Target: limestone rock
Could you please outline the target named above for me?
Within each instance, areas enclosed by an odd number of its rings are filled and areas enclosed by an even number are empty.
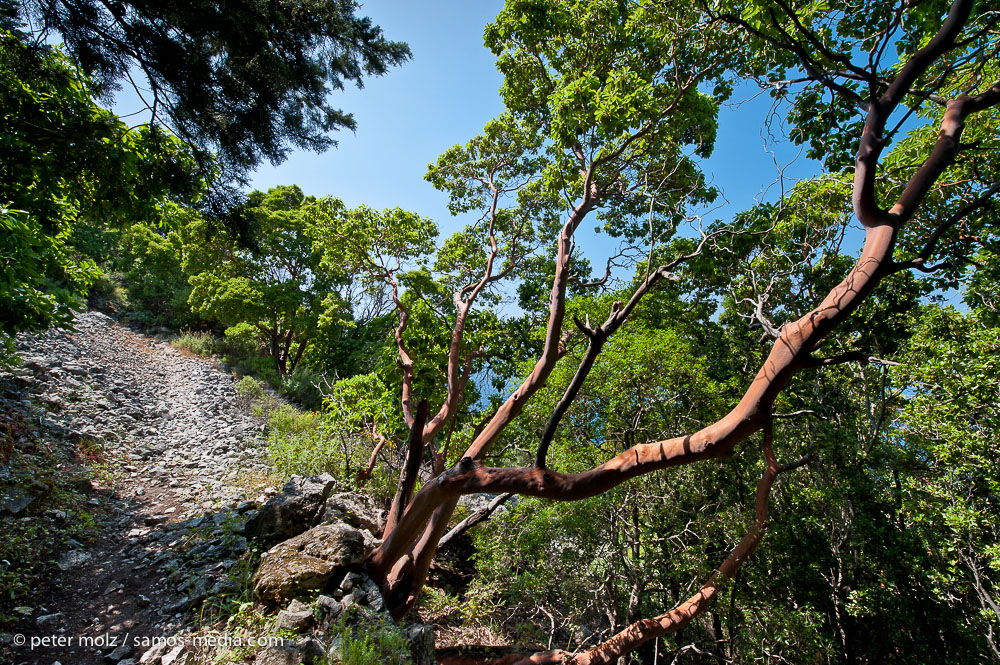
[[[34,497],[21,487],[15,486],[8,489],[3,499],[0,503],[6,512],[12,515],[17,516],[23,514],[29,505],[34,501]]]
[[[244,532],[247,536],[257,538],[266,542],[276,542],[299,535],[315,524],[328,497],[336,485],[335,479],[327,473],[319,476],[293,476],[285,485],[280,493],[270,499],[247,521]]]
[[[313,611],[311,607],[297,600],[293,600],[287,608],[278,613],[276,621],[277,627],[300,632],[305,630],[313,623]]]
[[[411,651],[414,661],[414,665],[436,665],[435,646],[435,641],[433,627],[429,625],[419,624],[414,624],[407,629],[407,638],[411,647]]]
[[[123,644],[115,649],[104,657],[104,661],[107,663],[116,663],[127,658],[133,654],[133,647],[127,644]]]
[[[162,656],[160,661],[161,665],[179,665],[187,661],[187,654],[184,653],[185,647],[184,645],[178,645]]]
[[[290,645],[274,645],[265,648],[258,653],[254,661],[254,665],[301,665],[304,661],[302,653]]]
[[[38,628],[45,629],[53,629],[59,624],[63,617],[63,613],[54,613],[45,615],[36,618],[36,624]]]
[[[86,563],[92,558],[90,554],[77,550],[70,550],[59,559],[57,566],[61,571],[66,572],[71,570]]]
[[[358,531],[341,522],[318,526],[273,547],[262,557],[261,564],[254,578],[255,595],[264,603],[276,605],[300,592],[312,589],[322,589],[343,567],[360,564],[364,556],[363,538]]]
[[[162,656],[169,650],[168,642],[164,640],[165,641],[158,641],[141,656],[139,660],[140,665],[158,665],[161,661]]]
[[[384,511],[377,509],[372,498],[352,492],[343,492],[330,495],[325,503],[319,522],[343,521],[358,529],[366,529],[373,534],[381,533],[385,518]]]
[[[316,604],[326,616],[327,621],[335,621],[339,615],[343,608],[339,601],[336,599],[327,595],[319,595],[316,600]]]
[[[295,648],[300,652],[304,664],[309,665],[322,661],[326,654],[325,648],[322,642],[314,638],[308,638],[295,644]]]

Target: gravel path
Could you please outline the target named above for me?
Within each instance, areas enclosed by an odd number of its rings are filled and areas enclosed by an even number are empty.
[[[186,611],[230,590],[234,583],[227,573],[248,546],[239,533],[241,516],[265,498],[244,496],[242,478],[266,472],[259,422],[247,413],[233,387],[233,379],[209,360],[186,357],[163,341],[136,334],[101,313],[91,312],[78,316],[75,331],[55,331],[17,339],[25,363],[16,372],[29,387],[25,399],[46,408],[40,424],[52,431],[54,440],[103,442],[107,463],[104,482],[99,482],[90,503],[101,514],[96,541],[85,545],[71,541],[31,617],[36,636],[64,636],[63,646],[14,651],[15,663],[78,665],[109,663],[131,664],[143,654],[142,638],[172,635],[182,627]]]

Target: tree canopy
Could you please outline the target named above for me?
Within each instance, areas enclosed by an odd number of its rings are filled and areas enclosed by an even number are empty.
[[[107,100],[124,84],[135,87],[151,115],[151,123],[165,126],[207,160],[214,155],[230,176],[242,176],[264,160],[279,164],[293,147],[320,151],[334,144],[329,131],[356,126],[352,115],[334,106],[329,95],[351,83],[361,86],[365,76],[381,75],[410,57],[406,44],[387,40],[372,20],[355,15],[360,5],[352,0],[281,0],[277,2],[99,2],[92,0],[45,2],[26,1],[14,3],[12,23],[38,31],[35,39],[56,36],[64,41],[69,56],[95,84],[98,93]]]

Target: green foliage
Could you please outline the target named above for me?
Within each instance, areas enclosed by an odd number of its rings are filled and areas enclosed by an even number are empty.
[[[225,339],[225,346],[232,354],[238,358],[243,357],[249,357],[260,350],[260,345],[258,331],[253,325],[247,322],[242,322],[226,329],[224,333]]]
[[[806,0],[778,4],[763,0],[740,0],[715,4],[712,12],[744,27],[738,34],[746,46],[739,55],[739,75],[782,83],[771,86],[771,95],[788,100],[791,137],[796,143],[808,146],[807,156],[821,161],[831,173],[852,167],[864,118],[863,104],[869,93],[868,83],[855,77],[843,75],[845,64],[858,65],[850,60],[855,53],[872,53],[873,81],[880,81],[873,94],[879,95],[898,72],[900,61],[928,42],[938,30],[951,2],[937,0],[899,9],[890,3],[872,0],[852,4]],[[957,42],[962,46],[933,64],[915,85],[918,90],[941,89],[947,95],[956,90],[970,90],[978,83],[996,80],[991,74],[981,78],[983,64],[990,59],[987,34],[996,26],[989,2],[980,2],[973,8],[971,16]],[[925,95],[907,101],[916,109],[937,113],[940,109]],[[805,60],[812,72],[831,72],[831,76],[811,75],[793,83]],[[897,127],[907,133],[913,125]],[[792,39],[807,34],[810,38]]]
[[[81,297],[99,274],[91,261],[76,261],[66,244],[66,230],[53,236],[26,211],[0,207],[0,309],[0,365],[8,363],[13,356],[13,334],[23,330],[42,330],[51,325],[69,326],[75,309],[83,308],[84,303]]]
[[[267,422],[269,431],[268,440],[268,452],[270,462],[277,470],[285,475],[331,473],[337,476],[343,476],[343,459],[338,448],[333,443],[322,425],[322,416],[313,412],[304,413],[284,404],[270,411]]]
[[[0,148],[4,156],[0,172],[0,339],[9,350],[9,337],[20,330],[41,330],[51,325],[67,326],[72,321],[72,309],[82,307],[82,298],[100,273],[92,259],[80,256],[74,248],[74,229],[124,225],[157,217],[160,204],[174,197],[195,197],[203,184],[192,172],[192,161],[177,140],[151,127],[128,128],[115,115],[94,104],[88,82],[57,49],[26,44],[7,31],[0,33]]]
[[[319,409],[322,404],[322,396],[317,386],[322,379],[322,375],[300,363],[294,370],[281,378],[279,389],[283,394],[291,398],[306,409]]]
[[[253,250],[244,249],[225,233],[209,238],[209,229],[203,220],[196,220],[187,230],[183,269],[190,274],[191,291],[189,301],[194,311],[234,330],[232,336],[246,338],[249,326],[256,329],[258,341],[270,356],[279,377],[293,372],[307,349],[320,334],[321,324],[328,331],[349,322],[349,313],[343,300],[332,295],[346,281],[343,264],[321,263],[322,254],[314,248],[315,227],[330,224],[340,204],[305,197],[297,187],[275,187],[266,193],[255,192],[250,195],[248,212],[254,216],[260,240]]]
[[[220,351],[220,340],[210,332],[186,330],[181,332],[178,336],[171,340],[171,345],[176,348],[189,351],[199,356],[206,357],[214,355]]]
[[[119,270],[133,318],[145,318],[144,323],[166,325],[178,328],[195,325],[202,321],[191,311],[188,301],[191,289],[188,278],[182,267],[184,255],[184,234],[187,227],[194,221],[195,213],[189,209],[174,204],[165,208],[162,218],[156,223],[138,223],[127,228],[121,234],[119,255],[109,264],[114,269]]]
[[[340,643],[339,647],[341,662],[345,665],[371,665],[377,663],[383,663],[387,665],[412,665],[413,661],[410,651],[410,646],[403,631],[390,620],[382,616],[373,615],[355,605],[344,610],[332,631],[339,636]]]
[[[98,82],[102,93],[108,95],[141,70],[158,116],[153,120],[170,126],[193,147],[198,146],[202,158],[216,152],[222,163],[242,176],[263,160],[280,163],[290,148],[323,149],[334,143],[327,133],[340,127],[355,128],[352,116],[329,105],[329,94],[353,82],[360,87],[364,76],[380,75],[409,58],[410,50],[405,44],[386,40],[370,19],[356,16],[357,3],[322,0],[306,4],[293,0],[264,3],[230,2],[211,4],[188,2],[170,4],[131,2],[110,6],[91,0],[67,0],[56,3],[16,2],[18,21],[40,31],[39,42],[54,30],[61,37],[75,63]]]
[[[385,379],[377,373],[370,373],[346,378],[336,382],[324,396],[325,411],[329,419],[340,424],[347,431],[375,430],[387,434],[403,435],[405,431],[399,427],[402,416],[397,396],[386,383]]]
[[[680,221],[678,203],[712,200],[714,191],[705,185],[694,162],[685,155],[685,145],[702,157],[710,154],[715,143],[716,105],[725,95],[706,95],[701,90],[710,86],[720,91],[729,44],[716,33],[718,26],[704,21],[698,12],[683,4],[623,3],[608,1],[517,0],[508,3],[485,32],[486,44],[498,58],[497,67],[505,76],[501,91],[509,116],[527,130],[529,136],[501,152],[514,168],[530,166],[538,180],[525,191],[535,190],[550,205],[559,201],[567,191],[579,198],[584,174],[590,166],[599,194],[599,213],[607,233],[633,241],[651,233],[666,234]],[[666,178],[670,180],[670,188],[647,187]]]
[[[894,381],[906,390],[906,399],[890,433],[899,438],[901,462],[913,469],[899,478],[900,509],[938,565],[932,587],[942,603],[955,603],[954,597],[962,598],[962,611],[971,629],[980,634],[995,634],[1000,625],[995,606],[990,604],[1000,573],[1000,505],[996,499],[1000,494],[1000,459],[997,373],[1000,369],[998,328],[984,323],[978,312],[963,314],[949,308],[928,307],[907,351],[906,363],[894,373]]]
[[[381,285],[384,271],[399,272],[405,265],[422,262],[434,251],[438,230],[433,221],[397,207],[379,211],[364,205],[347,211],[338,199],[325,199],[315,210],[317,215],[314,220],[317,248],[323,252],[322,261],[327,269],[364,273]]]
[[[265,384],[261,381],[251,376],[243,376],[234,383],[234,389],[244,409],[253,413],[254,406],[263,402],[266,396],[265,389]],[[257,414],[259,418],[263,414],[263,409],[262,412]]]

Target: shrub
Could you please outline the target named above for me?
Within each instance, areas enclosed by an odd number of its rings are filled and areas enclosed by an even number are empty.
[[[301,474],[316,474],[326,472],[336,475],[343,475],[344,467],[344,458],[339,448],[331,442],[321,416],[313,412],[303,413],[287,405],[281,405],[271,411],[268,418],[269,436],[268,450],[271,464],[284,475]]]
[[[186,350],[201,356],[208,356],[212,355],[220,350],[219,340],[211,332],[196,331],[187,330],[181,332],[179,336],[175,338],[171,341],[172,346],[179,349]]]
[[[224,353],[234,359],[250,357],[260,351],[259,334],[255,327],[248,323],[243,322],[225,329],[223,345]]]
[[[318,409],[322,404],[322,396],[316,385],[320,380],[320,375],[300,364],[293,372],[282,379],[280,389],[282,393],[298,402],[307,409]]]
[[[121,255],[113,262],[121,273],[120,278],[126,289],[130,308],[137,314],[145,315],[151,323],[178,327],[198,325],[202,320],[192,312],[187,301],[191,290],[187,276],[183,270],[182,229],[196,213],[173,205],[165,207],[160,224],[147,223],[132,225],[121,234]]]
[[[343,611],[334,629],[341,639],[340,652],[342,665],[370,665],[374,664],[395,665],[412,665],[413,662],[409,643],[400,628],[390,621],[380,616],[374,615],[354,605]]]
[[[256,403],[263,400],[265,396],[263,383],[251,376],[244,376],[234,383],[234,388],[238,397],[239,405],[245,410],[250,411]]]

